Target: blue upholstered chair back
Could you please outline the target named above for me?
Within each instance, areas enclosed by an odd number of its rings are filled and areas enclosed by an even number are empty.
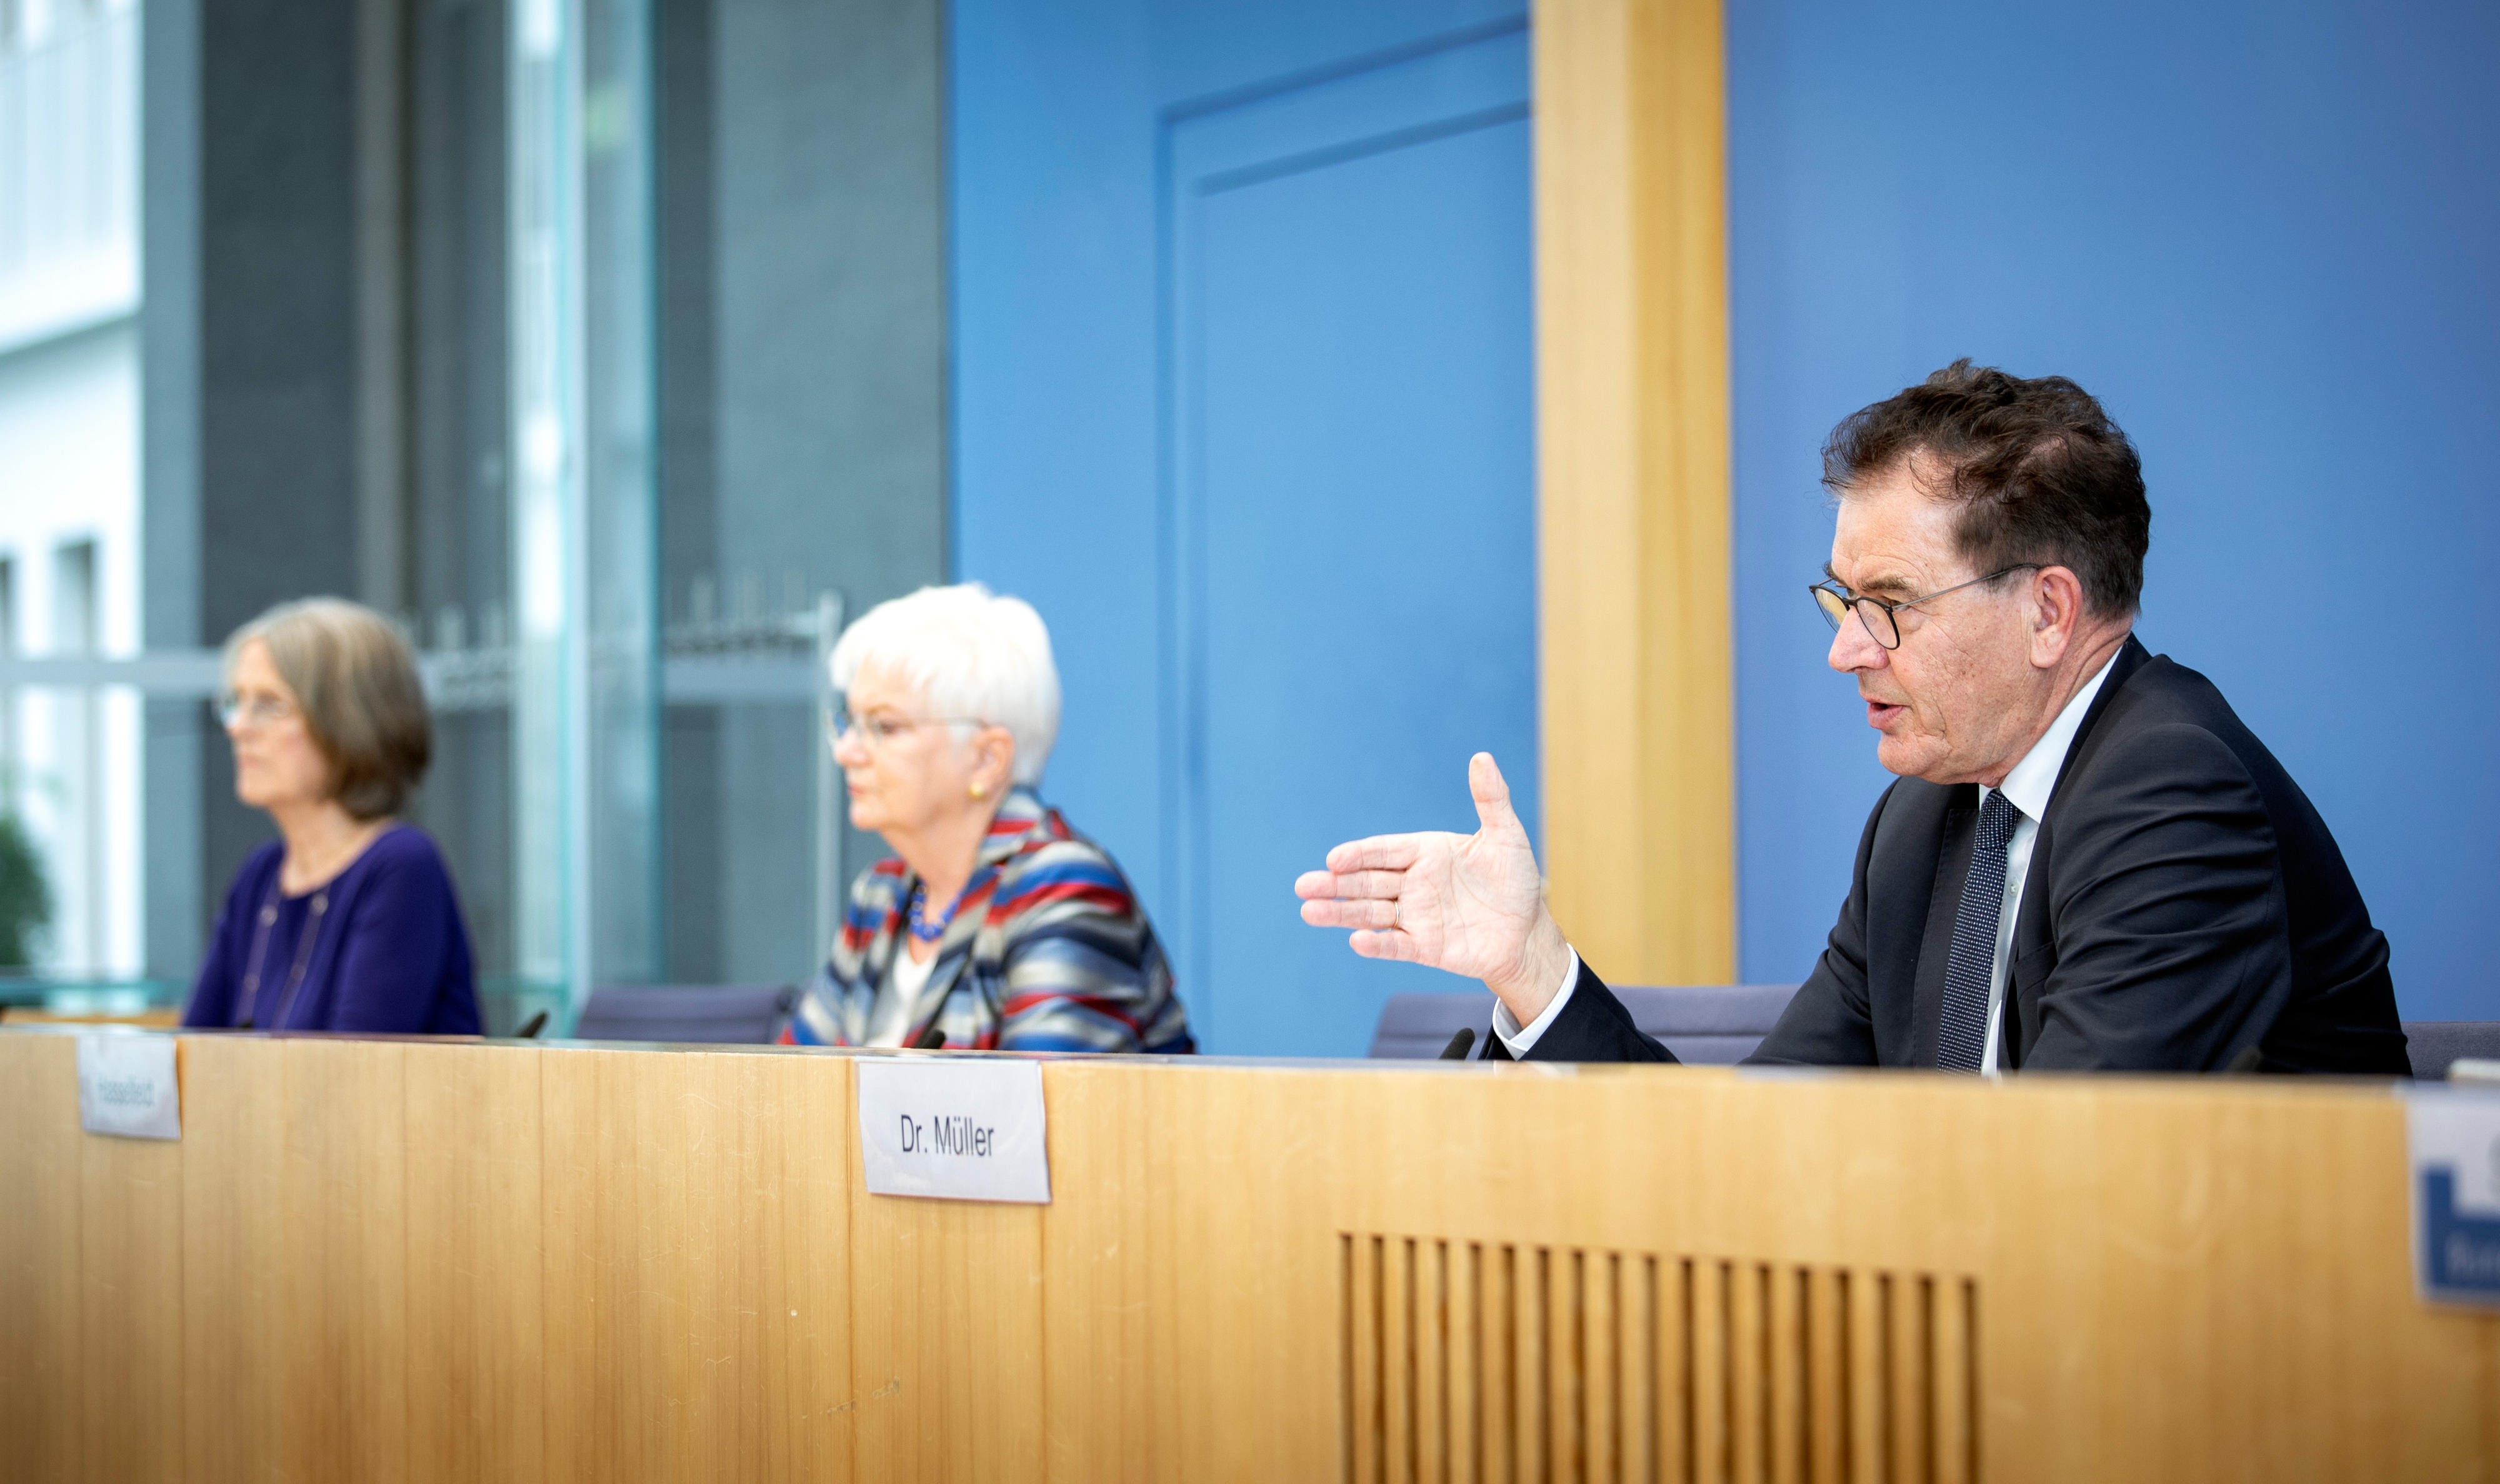
[[[1796,985],[1743,985],[1696,987],[1624,987],[1615,989],[1642,1031],[1664,1042],[1683,1061],[1697,1064],[1729,1064],[1748,1056],[1777,1020]],[[1437,1056],[1457,1030],[1465,1026],[1483,1034],[1489,1024],[1494,997],[1487,991],[1402,994],[1393,998],[1383,1010],[1368,1055],[1374,1058],[1423,1059]],[[2500,1021],[2409,1021],[2404,1024],[2415,1077],[2421,1080],[2444,1080],[2451,1063],[2460,1058],[2500,1059]]]
[[[1682,1061],[1694,1064],[1730,1064],[1751,1053],[1775,1023],[1797,986],[1792,984],[1675,987],[1638,986],[1614,988],[1643,1032],[1662,1041]],[[1487,1033],[1494,1001],[1489,991],[1404,994],[1393,997],[1382,1012],[1368,1054],[1372,1058],[1422,1059],[1437,1056],[1460,1027]]]
[[[2414,1074],[2418,1080],[2446,1080],[2451,1063],[2460,1058],[2500,1059],[2500,1021],[2408,1021],[2403,1024]]]
[[[593,990],[572,1034],[577,1040],[744,1045],[769,1044],[777,1038],[797,1002],[798,990],[787,985],[601,987]]]

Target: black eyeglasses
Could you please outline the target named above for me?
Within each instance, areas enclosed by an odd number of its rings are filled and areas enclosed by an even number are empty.
[[[1809,586],[1820,611],[1836,632],[1853,607],[1871,637],[1884,649],[1896,650],[1902,642],[1896,613],[1967,587],[1988,583],[2018,569],[2042,569],[2043,564],[2014,564],[1977,578],[1906,600],[1894,602],[1852,593],[1831,578]]]

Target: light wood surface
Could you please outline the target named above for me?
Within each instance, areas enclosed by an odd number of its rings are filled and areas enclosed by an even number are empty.
[[[1628,984],[1724,984],[1735,979],[1734,738],[1729,528],[1729,426],[1722,38],[1720,0],[1538,0],[1534,9],[1543,853],[1554,911],[1582,952]]]
[[[32,1028],[0,1037],[0,1479],[1712,1480],[1816,1481],[2467,1479],[2500,1476],[2500,1317],[2422,1307],[2410,1285],[2402,1104],[2382,1085],[2235,1080],[2005,1081],[1882,1074],[1763,1078],[1711,1070],[1057,1060],[1044,1065],[1054,1205],[986,1206],[868,1196],[857,1173],[852,1054],[184,1036],[181,1142],[90,1138],[77,1129],[74,1036]]]
[[[82,1025],[120,1024],[155,1028],[173,1028],[181,1023],[181,1006],[164,1006],[127,1013],[56,1013],[23,1007],[0,1006],[0,1019],[13,1024],[52,1024]]]

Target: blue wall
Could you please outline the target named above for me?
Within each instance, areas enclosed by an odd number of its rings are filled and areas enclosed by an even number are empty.
[[[953,570],[1032,600],[1051,624],[1066,689],[1067,724],[1049,774],[1053,797],[1120,855],[1152,905],[1165,891],[1148,843],[1159,835],[1159,803],[1136,785],[1158,773],[1155,565],[1157,537],[1159,347],[1157,150],[1165,110],[1243,85],[1519,14],[1521,0],[1424,0],[1311,6],[1318,19],[1279,25],[1273,4],[1157,4],[1150,0],[961,0],[951,8],[950,149],[953,268]]]
[[[1819,440],[1846,413],[1963,354],[2024,374],[2066,373],[2099,396],[2142,449],[2155,517],[2141,637],[2213,678],[2302,785],[2335,831],[2392,950],[2401,1005],[2411,1018],[2500,1017],[2500,798],[2490,768],[2500,725],[2491,586],[2500,552],[2500,11],[2486,3],[1878,7],[1730,0],[1728,26],[1742,968],[1749,981],[1790,981],[1807,971],[1845,889],[1857,825],[1885,782],[1850,683],[1823,666],[1828,633],[1802,592],[1827,551],[1831,520],[1816,482]]]
[[[2099,394],[2143,448],[2155,514],[2143,638],[2215,679],[2300,780],[2337,833],[2391,943],[2408,1016],[2500,1017],[2500,954],[2479,920],[2500,908],[2500,803],[2487,766],[2500,694],[2480,592],[2500,554],[2489,446],[2500,386],[2500,22],[2488,5],[1889,8],[1729,0],[1728,53],[1742,972],[1758,983],[1803,975],[1843,893],[1856,826],[1884,782],[1848,682],[1823,667],[1827,634],[1801,591],[1827,551],[1830,518],[1816,481],[1819,441],[1837,418],[1962,354],[2028,374],[2065,372]],[[1154,595],[1134,577],[1156,562],[1156,119],[1173,103],[1513,12],[1502,2],[1325,6],[1288,26],[1267,7],[1099,0],[961,0],[953,16],[955,568],[1032,597],[1055,625],[1069,710],[1051,792],[1122,855],[1160,912],[1156,774]]]
[[[1342,939],[1299,924],[1290,882],[1339,838],[1392,828],[1472,827],[1464,759],[1489,747],[1513,770],[1524,819],[1535,811],[1532,389],[1526,51],[1520,2],[966,0],[952,9],[954,571],[1032,599],[1053,628],[1068,700],[1046,793],[1129,870],[1176,961],[1183,999],[1207,1049],[1257,1054],[1360,1054],[1387,993],[1451,984],[1431,971],[1355,959]]]

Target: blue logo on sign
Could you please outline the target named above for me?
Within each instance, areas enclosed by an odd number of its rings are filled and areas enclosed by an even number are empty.
[[[2456,1210],[2454,1170],[2448,1166],[2427,1166],[2421,1171],[2422,1258],[2428,1288],[2452,1296],[2500,1302],[2500,1217],[2470,1215]]]

